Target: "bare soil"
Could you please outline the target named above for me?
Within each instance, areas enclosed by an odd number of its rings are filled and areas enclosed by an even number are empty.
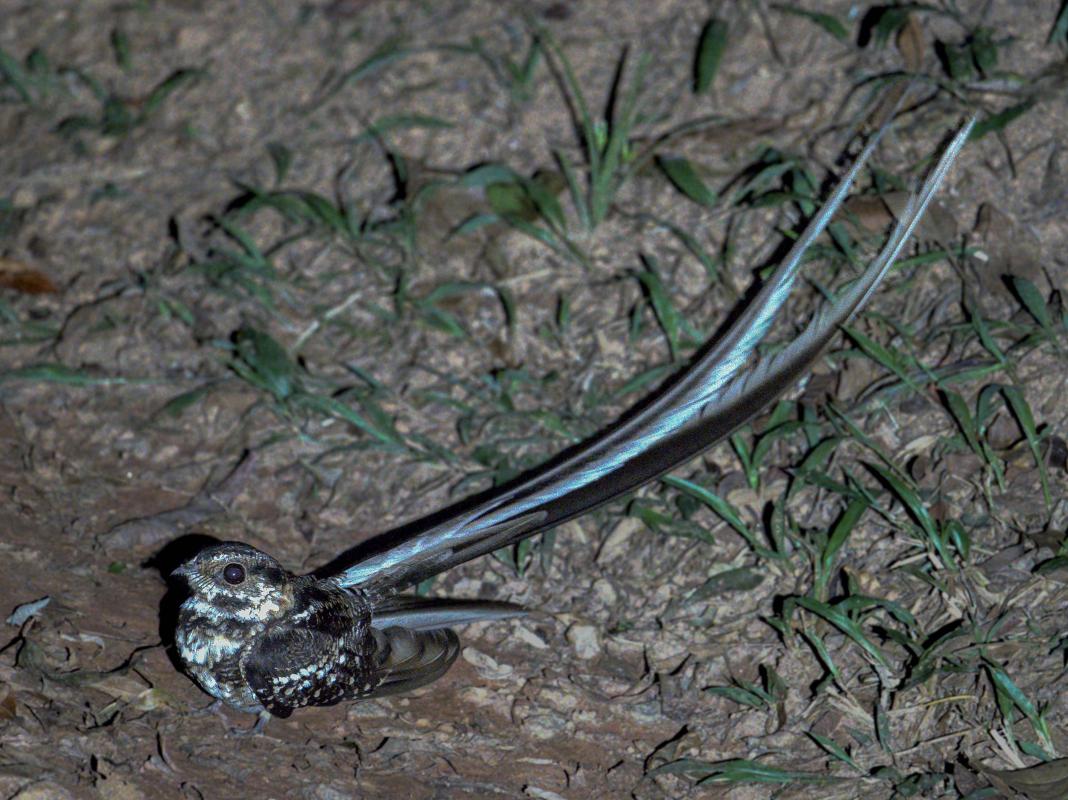
[[[984,384],[1013,382],[1025,395],[1044,440],[1053,510],[1046,509],[1034,458],[1016,417],[1002,408],[987,434],[1006,466],[1003,488],[968,448],[941,446],[960,434],[937,391],[872,393],[889,374],[869,359],[829,358],[800,393],[824,422],[827,396],[916,479],[939,519],[959,518],[972,539],[965,569],[936,568],[937,588],[914,577],[929,559],[904,530],[910,517],[882,490],[886,517],[869,510],[843,550],[831,597],[845,592],[890,599],[914,615],[928,638],[962,621],[973,631],[947,669],[889,699],[904,666],[881,684],[855,641],[812,617],[797,626],[825,641],[839,681],[799,634],[786,641],[766,620],[813,583],[807,559],[765,560],[715,515],[694,512],[715,543],[650,529],[618,503],[558,530],[550,558],[532,558],[524,574],[489,557],[438,579],[431,592],[521,602],[540,614],[463,630],[464,653],[443,681],[407,696],[305,711],[270,723],[262,737],[233,738],[219,716],[194,713],[210,700],[178,668],[168,647],[177,594],[164,575],[208,537],[245,540],[304,572],[362,541],[484,487],[487,450],[521,470],[595,430],[656,386],[612,396],[628,380],[672,357],[634,272],[652,256],[675,305],[703,336],[715,332],[787,241],[797,206],[731,202],[766,147],[799,157],[825,186],[840,171],[878,87],[866,79],[902,69],[903,46],[857,41],[864,4],[806,3],[848,25],[843,41],[810,19],[759,2],[717,5],[731,35],[711,92],[692,92],[693,54],[710,5],[689,0],[544,2],[327,0],[263,2],[0,0],[0,49],[20,63],[36,48],[49,59],[28,99],[0,83],[0,253],[7,272],[26,270],[0,290],[0,611],[48,596],[50,604],[0,636],[0,797],[619,798],[961,797],[988,784],[981,769],[1016,769],[1036,762],[1006,739],[989,664],[1000,665],[1046,717],[1055,747],[1068,752],[1062,636],[1067,600],[1064,571],[1033,572],[1056,553],[1064,534],[1064,341],[1014,350],[1013,372],[974,377],[956,387],[971,406]],[[1010,278],[1026,277],[1057,312],[1068,262],[1063,137],[1068,128],[1063,49],[1047,42],[1058,2],[957,3],[963,24],[942,13],[921,14],[922,72],[950,85],[934,42],[957,42],[984,25],[999,43],[998,79],[977,77],[908,110],[879,157],[885,171],[911,180],[972,107],[990,115],[1032,97],[1029,113],[967,147],[939,197],[941,216],[920,237],[923,249],[974,247],[981,254],[891,276],[870,309],[910,327],[905,333],[866,316],[859,328],[932,366],[983,361],[963,306],[966,288],[988,319],[1033,327]],[[291,161],[279,186],[343,200],[373,221],[390,219],[417,190],[485,163],[504,162],[523,176],[554,168],[557,149],[582,164],[573,113],[543,58],[528,87],[511,85],[478,56],[452,48],[478,37],[488,52],[523,62],[534,24],[548,29],[568,56],[595,115],[602,111],[623,49],[652,53],[637,138],[712,114],[716,122],[663,148],[700,164],[711,187],[730,187],[714,211],[690,202],[651,165],[622,187],[612,214],[590,234],[569,218],[587,265],[500,224],[449,238],[458,224],[488,208],[480,190],[453,186],[426,196],[405,249],[403,228],[382,246],[351,247],[328,233],[283,241],[299,227],[262,211],[240,221],[277,273],[221,276],[203,265],[240,247],[217,223],[250,187],[273,188],[279,159]],[[351,425],[280,404],[233,368],[238,330],[264,331],[295,355],[302,382],[321,394],[377,382],[376,406],[406,440],[433,444],[449,456],[418,458]],[[678,474],[705,476],[761,532],[808,446],[796,435],[773,446],[754,491],[726,443]],[[842,779],[833,784],[721,784],[651,771],[683,756],[711,763],[740,758]],[[771,709],[753,709],[703,690],[740,680],[760,684],[760,665],[771,665],[789,690]],[[843,503],[808,487],[789,507],[804,529],[830,529]],[[427,298],[436,286],[476,285],[440,300],[463,335],[434,326],[415,301],[397,310],[400,273],[412,298]],[[741,566],[760,576],[759,586],[682,602],[713,574]],[[877,460],[855,439],[839,447],[831,473],[879,486],[859,462]],[[669,220],[722,259],[716,279],[657,218]],[[803,286],[780,339],[808,318],[820,297]],[[811,731],[849,749],[856,771],[821,749]],[[505,393],[518,411],[552,410],[567,422],[489,407]],[[909,660],[904,646],[881,639],[896,666]],[[403,54],[351,74],[389,46]],[[1018,708],[1015,736],[1038,741]],[[568,328],[559,326],[560,297],[570,304]],[[179,75],[157,105],[151,90]],[[200,388],[180,410],[167,403]],[[367,126],[394,120],[376,139]],[[497,291],[515,300],[511,320]],[[642,498],[673,497],[655,485]]]

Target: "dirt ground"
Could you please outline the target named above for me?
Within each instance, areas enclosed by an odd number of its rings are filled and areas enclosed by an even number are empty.
[[[1062,283],[1068,269],[1066,52],[1058,2],[940,2],[894,22],[875,4],[744,2],[261,0],[257,2],[0,0],[0,611],[10,619],[0,635],[0,797],[215,798],[831,798],[1068,796],[1065,648],[1065,346]],[[299,572],[320,566],[351,546],[527,468],[605,425],[648,392],[724,322],[787,245],[811,194],[823,195],[852,155],[887,75],[921,74],[878,158],[878,192],[904,189],[972,110],[988,129],[964,150],[910,254],[949,252],[898,270],[787,408],[794,425],[767,439],[751,477],[729,443],[678,471],[728,499],[755,540],[662,483],[560,529],[550,544],[466,565],[436,580],[430,593],[519,601],[539,614],[462,630],[463,653],[443,681],[407,696],[299,712],[255,737],[232,737],[169,650],[178,590],[164,575],[209,538],[247,540]],[[615,109],[621,111],[644,52],[650,56],[627,153],[657,156],[636,164],[601,224],[584,226],[560,166],[588,167],[561,52],[598,119],[625,53]],[[557,193],[567,239],[523,206],[508,223],[483,216],[501,205],[474,168],[501,163]],[[777,337],[788,338],[850,270],[840,247],[827,238]],[[869,492],[865,513],[829,565],[820,597],[815,566],[857,485]],[[711,16],[725,25],[725,49],[709,88],[695,92],[695,53]],[[667,179],[670,158],[683,157],[719,196],[703,208]],[[890,218],[867,173],[860,183],[870,203],[853,209],[881,231]],[[838,447],[803,486],[794,484],[814,446],[833,437]],[[881,450],[914,490],[915,505],[878,474]],[[832,625],[823,609],[852,597],[847,625]],[[752,443],[784,419],[764,416],[739,441]],[[1046,759],[1047,772],[1007,775]],[[523,67],[538,30],[540,56]],[[804,596],[824,604],[790,610]]]

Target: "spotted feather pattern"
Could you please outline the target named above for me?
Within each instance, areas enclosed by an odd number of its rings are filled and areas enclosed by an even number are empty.
[[[296,612],[270,624],[261,636],[251,642],[242,656],[240,666],[244,680],[264,707],[274,716],[288,716],[293,709],[309,705],[331,705],[346,699],[369,696],[384,678],[380,666],[382,655],[377,640],[369,626],[370,612],[355,595],[327,586],[308,584],[297,589]]]
[[[230,542],[205,550],[179,571],[188,581],[194,593],[181,605],[175,643],[188,671],[209,694],[240,710],[287,717],[297,708],[404,692],[439,679],[454,661],[459,651],[458,638],[447,626],[477,619],[514,617],[521,609],[506,603],[445,602],[397,596],[374,610],[364,595],[310,575],[296,576],[280,567],[272,557],[245,544]],[[238,566],[242,581],[230,585],[224,576]]]
[[[206,691],[235,707],[285,717],[296,708],[407,691],[440,678],[455,660],[460,645],[449,625],[513,616],[518,610],[506,604],[401,598],[396,593],[417,581],[570,519],[660,476],[720,440],[775,399],[806,371],[841,325],[859,309],[892,266],[969,135],[971,122],[955,136],[922,188],[909,202],[883,249],[851,286],[814,318],[800,335],[772,357],[759,360],[756,349],[787,300],[807,248],[826,227],[884,130],[879,130],[746,312],[722,338],[664,390],[612,428],[517,481],[435,517],[426,527],[402,538],[386,536],[378,553],[344,566],[332,577],[297,576],[284,570],[272,557],[247,545],[231,542],[207,549],[177,571],[188,580],[193,595],[182,606],[175,644],[187,669]]]

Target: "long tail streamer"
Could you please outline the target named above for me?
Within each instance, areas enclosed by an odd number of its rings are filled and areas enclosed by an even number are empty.
[[[872,294],[904,247],[972,130],[974,117],[956,134],[918,192],[911,197],[881,251],[851,285],[813,317],[804,331],[777,354],[758,360],[756,350],[789,297],[806,251],[835,215],[855,179],[890,124],[889,119],[872,138],[757,296],[722,338],[650,402],[614,426],[514,482],[487,494],[483,499],[398,541],[384,534],[380,551],[336,573],[337,583],[364,591],[372,597],[385,597],[430,576],[560,524],[654,480],[714,445],[774,401],[809,369],[842,324],[846,324]]]

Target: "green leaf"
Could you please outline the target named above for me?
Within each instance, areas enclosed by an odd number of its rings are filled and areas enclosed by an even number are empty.
[[[1049,313],[1048,304],[1042,294],[1032,282],[1022,277],[1014,276],[1012,280],[1014,288],[1022,303],[1026,309],[1047,334],[1053,335],[1053,322]]]
[[[963,45],[939,41],[935,46],[943,62],[948,76],[955,81],[965,81],[974,77],[975,71],[970,49]]]
[[[180,88],[197,80],[206,72],[201,69],[178,69],[166,78],[152,90],[142,106],[138,121],[142,122],[151,116],[162,104],[168,97]]]
[[[711,686],[705,688],[703,691],[709,694],[726,698],[740,704],[759,710],[767,710],[769,703],[757,694],[737,686]]]
[[[454,127],[453,122],[436,117],[426,115],[401,113],[387,116],[374,120],[357,140],[358,141],[366,137],[380,137],[393,130],[419,129],[446,129]]]
[[[460,180],[460,185],[469,188],[484,188],[495,183],[517,183],[520,176],[508,166],[498,163],[489,163],[475,167],[466,172]]]
[[[350,227],[342,211],[330,201],[316,193],[308,191],[300,191],[293,194],[303,202],[306,208],[306,215],[311,219],[320,223],[342,236],[347,236],[350,232]]]
[[[968,137],[969,142],[976,141],[995,131],[1000,131],[1028,111],[1034,104],[1035,100],[1026,100],[976,123]]]
[[[172,418],[177,418],[183,414],[183,412],[198,402],[210,392],[212,386],[201,386],[176,396],[167,402],[157,413],[157,415],[166,415]]]
[[[894,751],[888,716],[881,702],[876,701],[873,715],[875,726],[876,736],[883,749],[888,755],[892,755]]]
[[[244,328],[236,335],[236,354],[241,361],[233,365],[240,374],[271,393],[278,400],[285,400],[293,393],[297,383],[297,368],[283,347],[269,335],[252,328]],[[247,367],[252,373],[240,371],[242,365]]]
[[[819,600],[826,600],[828,586],[833,573],[834,564],[838,553],[848,538],[856,524],[869,505],[864,499],[855,499],[849,504],[836,523],[819,557],[819,568],[814,592]]]
[[[749,543],[756,553],[764,557],[778,559],[786,558],[782,554],[776,553],[760,545],[757,537],[744,522],[734,507],[724,499],[702,486],[691,481],[674,476],[668,475],[661,479],[665,483],[690,495],[706,505]]]
[[[681,241],[683,245],[703,266],[709,279],[714,281],[719,273],[719,266],[717,260],[712,258],[694,236],[679,226],[667,220],[658,219],[657,223],[668,230]]]
[[[1023,431],[1039,472],[1046,509],[1051,507],[1051,495],[1046,467],[1041,450],[1040,438],[1029,405],[1020,390],[1014,386],[1002,386],[1001,391]]]
[[[547,171],[537,173],[533,179],[524,179],[522,182],[524,190],[534,203],[540,215],[558,231],[565,231],[567,226],[565,215],[556,194],[564,188],[564,178],[558,173]]]
[[[880,665],[886,667],[890,667],[890,663],[875,643],[870,640],[858,623],[854,621],[835,607],[823,602],[807,597],[793,598],[793,602],[819,616],[837,628],[856,643]]]
[[[1053,573],[1068,568],[1068,556],[1060,555],[1046,560],[1036,566],[1033,571],[1034,574],[1039,575]]]
[[[0,382],[11,380],[32,380],[76,386],[97,386],[120,385],[136,382],[142,382],[120,377],[112,377],[95,374],[89,371],[71,368],[61,364],[53,363],[42,363],[0,372]]]
[[[849,40],[850,34],[847,28],[835,17],[829,14],[810,11],[797,6],[780,4],[773,6],[776,10],[804,18],[811,21],[839,40],[845,42]]]
[[[33,98],[29,88],[28,80],[21,64],[4,50],[0,48],[0,74],[25,103],[33,103]]]
[[[301,392],[293,397],[293,402],[298,405],[315,410],[323,414],[349,423],[373,437],[381,443],[399,448],[407,447],[404,440],[391,425],[375,424],[346,404],[335,398]]]
[[[979,441],[978,427],[975,420],[962,397],[958,393],[951,391],[944,391],[947,406],[958,424],[970,448],[983,459],[984,454]]]
[[[727,43],[728,27],[726,22],[713,17],[708,20],[702,30],[698,44],[694,69],[694,92],[698,94],[704,94],[711,85],[718,70]]]
[[[985,659],[985,664],[998,693],[1006,698],[1025,715],[1038,735],[1042,738],[1048,749],[1052,751],[1049,731],[1042,714],[1038,711],[1030,700],[1001,667],[988,659]]]
[[[931,539],[937,538],[937,529],[925,505],[914,490],[890,470],[878,464],[872,463],[866,463],[867,467],[878,475],[889,487],[893,493],[923,530]]]
[[[129,69],[131,65],[130,52],[130,45],[128,37],[124,31],[120,28],[114,28],[111,33],[110,40],[116,64],[125,71]]]
[[[854,340],[863,352],[885,368],[891,371],[915,392],[919,394],[923,393],[922,389],[913,379],[909,373],[909,369],[897,352],[885,346],[871,338],[852,326],[844,325],[843,328],[849,337]]]
[[[292,162],[292,152],[288,147],[281,143],[277,142],[269,142],[266,147],[268,154],[272,161],[275,172],[275,185],[280,184],[285,180]]]
[[[709,762],[696,759],[679,759],[651,770],[647,775],[670,774],[682,774],[704,783],[756,783],[773,784],[814,783],[823,784],[836,782],[838,779],[821,774],[783,769],[749,759],[734,759],[716,762]]]
[[[864,772],[859,766],[845,750],[830,738],[809,731],[805,733],[822,748],[839,760],[848,765],[859,773]]]
[[[690,161],[683,157],[657,156],[656,163],[676,188],[691,200],[705,207],[710,207],[714,205],[718,198],[717,194],[705,184]]]
[[[1068,0],[1065,0],[1062,4],[1055,21],[1051,28],[1047,43],[1053,43],[1058,42],[1063,46],[1068,44]]]
[[[647,255],[643,259],[648,267],[644,270],[633,273],[645,290],[658,321],[667,339],[673,361],[678,358],[681,318],[656,271],[656,260]]]
[[[466,219],[449,232],[448,238],[465,235],[490,225],[502,222],[501,217],[496,214],[477,214]]]
[[[765,577],[749,568],[739,567],[720,572],[710,577],[686,597],[684,602],[690,603],[702,601],[710,597],[717,597],[733,592],[750,591],[760,586]]]
[[[993,40],[991,30],[987,28],[980,28],[972,36],[969,47],[973,59],[981,74],[988,76],[993,72],[997,65],[998,59],[998,49],[996,44]]]
[[[906,7],[885,6],[871,9],[870,13],[879,13],[872,27],[872,37],[878,46],[883,46],[904,26],[908,19],[909,9]]]
[[[829,675],[839,682],[842,678],[841,674],[823,641],[813,631],[803,631],[802,634],[805,639],[815,651],[820,660],[828,671]]]
[[[399,46],[399,41],[395,39],[387,42],[363,61],[340,76],[334,91],[373,75],[389,64],[408,55],[414,51]]]
[[[640,519],[650,530],[669,535],[698,539],[710,544],[715,542],[714,538],[703,528],[695,523],[668,515],[638,500],[633,500],[627,507],[627,515]]]
[[[538,215],[536,206],[528,194],[518,182],[510,182],[508,183],[494,183],[486,187],[485,194],[487,201],[494,212],[502,217],[509,218],[513,217],[530,221],[536,219]]]

